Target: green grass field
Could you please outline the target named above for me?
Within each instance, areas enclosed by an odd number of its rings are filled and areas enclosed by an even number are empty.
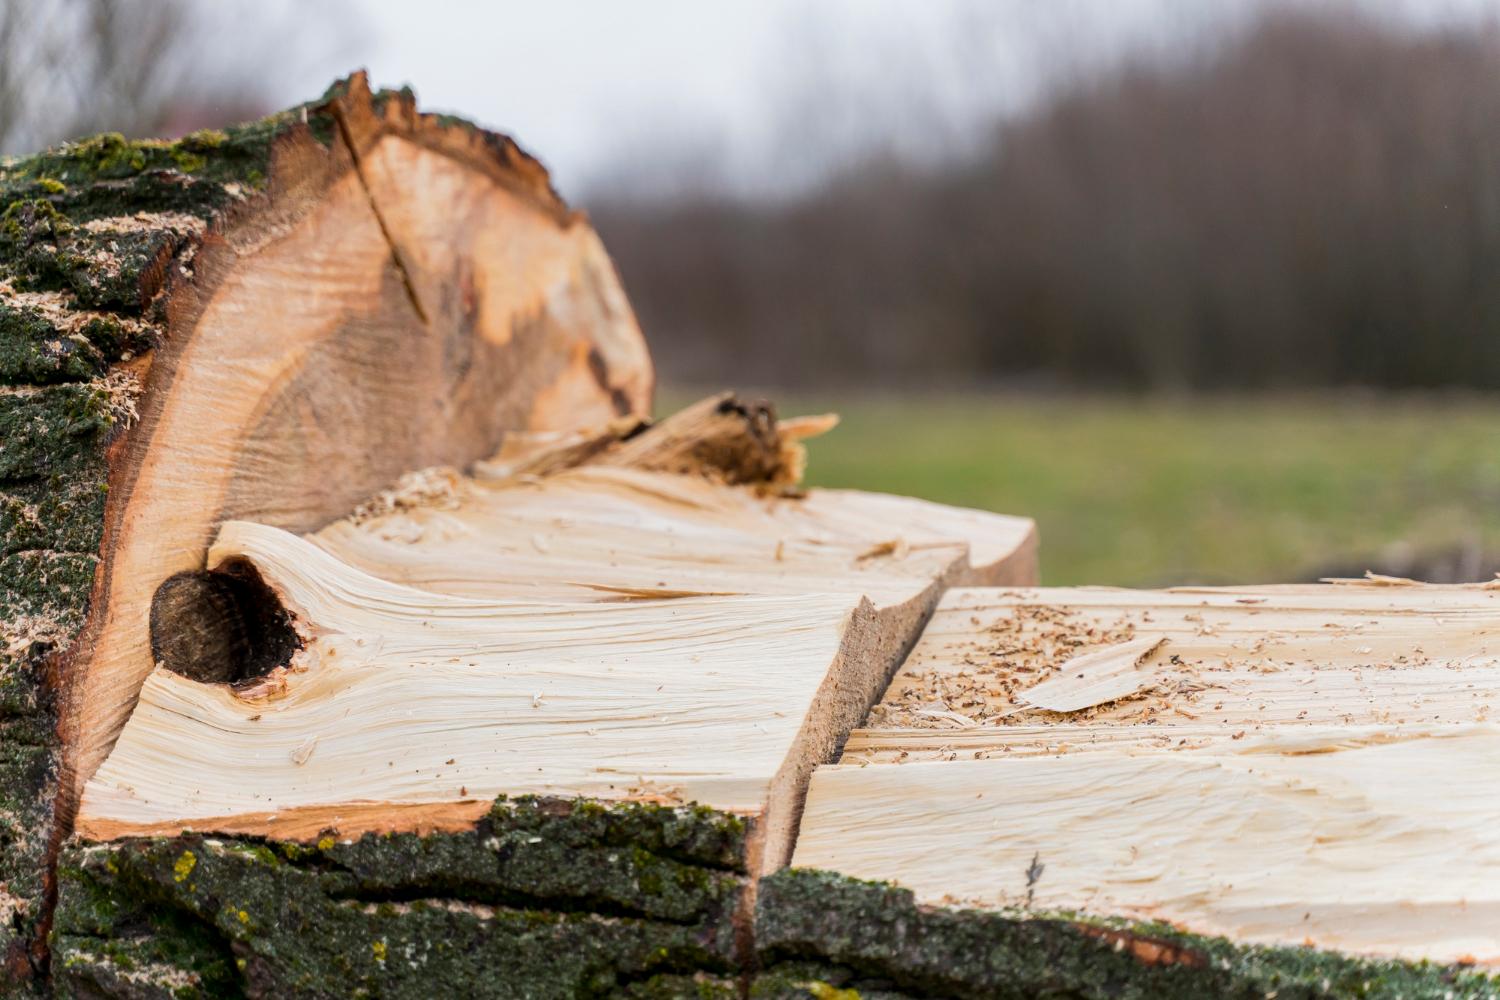
[[[1319,401],[1298,397],[1151,402],[1119,397],[859,396],[805,393],[773,395],[781,415],[834,410],[844,416],[840,428],[810,444],[809,484],[872,489],[1034,517],[1040,525],[1043,581],[1053,585],[1088,583],[1131,586],[1302,580],[1330,570],[1354,571],[1387,563],[1401,550],[1426,554],[1461,548],[1489,554],[1488,571],[1500,568],[1500,400],[1374,397]],[[689,401],[689,393],[666,392],[662,406]]]

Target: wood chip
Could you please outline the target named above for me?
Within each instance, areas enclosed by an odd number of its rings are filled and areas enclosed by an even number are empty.
[[[1071,659],[1062,665],[1058,675],[1021,693],[1020,699],[1031,706],[1057,712],[1074,712],[1130,696],[1155,682],[1155,675],[1139,669],[1142,662],[1166,641],[1161,637],[1143,637],[1089,652]]]

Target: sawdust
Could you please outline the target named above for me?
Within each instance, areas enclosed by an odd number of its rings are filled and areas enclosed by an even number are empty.
[[[1062,665],[1082,653],[1135,638],[1137,623],[1126,613],[1105,626],[1067,607],[1019,604],[1010,609],[1010,614],[984,629],[976,628],[962,649],[945,651],[941,663],[924,664],[921,651],[916,652],[888,691],[884,700],[872,710],[868,726],[928,729],[959,728],[1019,721],[1018,716],[1047,716],[1057,714],[1027,707],[1020,699],[1020,693],[1056,674]],[[1073,715],[1087,718],[1090,711]],[[956,672],[949,663],[961,664]]]
[[[378,494],[355,509],[348,519],[356,525],[398,512],[422,508],[445,510],[457,509],[462,502],[463,478],[457,470],[446,466],[436,466],[402,475],[394,487]]]

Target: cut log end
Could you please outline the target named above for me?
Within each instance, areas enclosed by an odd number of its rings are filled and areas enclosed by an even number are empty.
[[[104,135],[0,164],[0,546],[0,728],[8,752],[0,762],[0,828],[28,831],[0,839],[0,963],[11,972],[41,967],[50,856],[71,821],[79,792],[112,746],[157,660],[206,681],[242,682],[287,656],[286,631],[234,575],[206,576],[205,554],[220,523],[237,517],[304,531],[323,526],[412,469],[484,459],[512,432],[574,429],[649,410],[653,371],[613,267],[586,221],[557,199],[539,165],[508,140],[452,118],[418,114],[409,92],[372,93],[359,73],[316,102],[254,122],[162,143]]]
[[[504,140],[415,113],[407,96],[371,94],[358,76],[309,113],[309,124],[288,123],[268,145],[263,194],[196,227],[144,293],[158,296],[154,311],[165,318],[164,345],[145,355],[137,426],[111,450],[106,528],[111,540],[83,658],[71,670],[65,724],[76,781],[85,780],[111,745],[158,650],[193,672],[260,669],[227,666],[212,644],[234,643],[232,615],[194,651],[174,648],[163,630],[146,628],[167,577],[204,571],[203,556],[217,523],[242,516],[303,531],[320,526],[414,467],[467,463],[490,454],[510,431],[580,426],[649,407],[650,368],[638,333],[596,237],[539,182],[537,168]],[[200,588],[203,600],[234,603],[228,586]],[[226,656],[259,661],[278,652],[255,648]]]

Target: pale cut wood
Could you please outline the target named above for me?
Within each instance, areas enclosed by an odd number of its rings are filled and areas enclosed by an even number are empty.
[[[1066,725],[1086,732],[1142,722],[1144,735],[1208,728],[1228,735],[1274,725],[1458,723],[1484,721],[1500,698],[1500,592],[1482,587],[1406,587],[1305,585],[1138,592],[1105,588],[953,589],[942,601],[869,722],[870,729],[956,729],[954,720],[933,714],[950,711],[965,726],[990,723],[998,747],[1012,727]],[[1057,675],[1063,663],[1081,653],[1134,639],[1165,641],[1141,665],[1156,681],[1140,695],[1059,717],[1026,705],[1026,692]]]
[[[567,429],[596,424],[623,413],[648,413],[652,374],[643,341],[598,238],[551,193],[542,170],[512,146],[469,126],[417,115],[408,96],[373,102],[362,76],[331,104],[339,126],[326,151],[305,135],[290,138],[274,159],[267,201],[201,237],[190,271],[168,291],[169,334],[142,367],[139,417],[112,471],[104,566],[82,649],[74,664],[63,728],[75,788],[88,778],[111,746],[152,666],[148,621],[155,588],[176,572],[200,569],[219,523],[244,516],[300,532],[321,526],[411,469],[436,463],[464,464],[494,452],[509,429]]]
[[[431,469],[357,514],[304,539],[267,526],[231,521],[210,554],[213,565],[251,565],[291,614],[305,646],[286,667],[251,685],[203,684],[160,666],[149,678],[122,739],[86,789],[76,829],[93,838],[194,829],[285,836],[444,828],[473,821],[497,794],[535,793],[691,801],[759,817],[756,862],[771,870],[787,862],[807,773],[830,755],[875,700],[946,581],[1031,574],[1035,535],[1029,521],[842,491],[786,496],[704,478],[600,464],[534,477],[479,479]],[[928,523],[974,534],[937,534]],[[993,561],[973,566],[971,548]]]
[[[1024,703],[1034,708],[1057,712],[1073,712],[1130,696],[1154,683],[1153,675],[1141,667],[1144,660],[1161,646],[1165,639],[1145,637],[1115,644],[1070,658],[1058,667],[1056,676],[1025,690],[1020,697]]]
[[[1311,944],[1350,953],[1500,963],[1500,731],[1486,722],[1500,691],[1500,592],[1485,586],[1394,586],[1379,580],[1361,584],[1133,591],[1100,588],[958,589],[948,592],[866,727],[852,733],[838,766],[819,768],[813,777],[793,863],[906,885],[924,902],[1167,920],[1186,930],[1250,943]]]
[[[288,668],[248,688],[199,684],[166,670],[155,670],[118,745],[86,790],[77,829],[91,838],[194,828],[246,833],[284,832],[275,819],[321,810],[331,830],[359,832],[339,823],[339,803],[419,805],[471,801],[481,813],[497,794],[544,793],[608,798],[657,797],[758,814],[846,638],[869,616],[846,596],[703,598],[597,604],[543,604],[437,595],[389,583],[355,570],[288,532],[231,521],[213,550],[214,560],[249,559],[295,614],[307,644]]]
[[[706,478],[590,464],[538,480],[437,475],[438,488],[427,499],[380,515],[338,521],[311,536],[316,543],[349,563],[414,587],[457,595],[559,600],[605,600],[692,595],[845,592],[869,597],[879,608],[902,606],[928,591],[936,581],[1025,579],[1034,572],[1034,526],[1029,519],[954,510],[914,499],[818,490],[792,498],[721,486]]]
[[[1169,921],[1184,929],[1245,942],[1314,945],[1346,952],[1486,963],[1500,962],[1500,733],[1492,726],[1415,727],[1396,733],[1385,729],[1358,743],[1341,726],[1286,730],[1205,750],[1178,753],[1112,748],[1077,754],[864,767],[845,764],[815,772],[792,864],[903,884],[923,902],[1058,911]]]

